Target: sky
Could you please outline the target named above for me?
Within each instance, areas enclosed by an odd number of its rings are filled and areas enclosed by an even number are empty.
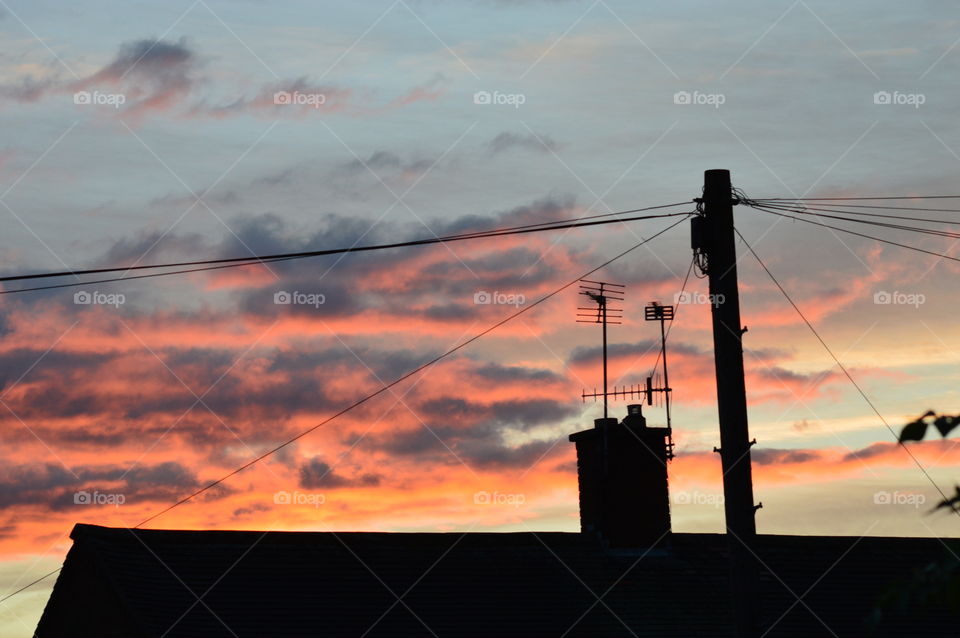
[[[409,240],[677,203],[672,212],[692,211],[706,169],[729,168],[734,185],[752,197],[906,196],[957,194],[960,136],[955,124],[960,58],[960,12],[948,2],[646,2],[534,0],[372,0],[364,3],[223,1],[65,3],[0,0],[0,273],[4,275],[264,254]],[[680,217],[6,295],[0,309],[0,592],[11,592],[61,564],[75,522],[131,527],[665,228]],[[960,448],[936,438],[910,445],[916,461],[895,443],[900,426],[926,411],[960,412],[954,262],[737,206],[736,225],[863,390],[865,400],[742,244],[738,246],[747,384],[759,533],[955,537],[957,520],[927,511],[960,477]],[[603,408],[579,397],[600,383],[598,326],[577,324],[574,286],[146,526],[150,528],[427,531],[577,531],[576,459],[567,435],[590,426]],[[668,346],[677,456],[669,467],[675,532],[720,532],[723,518],[710,318],[705,279],[685,277],[692,258],[685,222],[590,276],[625,285],[624,323],[610,328],[610,384],[641,383],[656,361],[659,327],[642,319],[647,302],[679,303]],[[51,590],[52,577],[1,604],[0,634],[29,637]],[[952,240],[877,229],[876,234],[928,250],[956,254]],[[663,424],[663,409],[650,407],[650,424]]]

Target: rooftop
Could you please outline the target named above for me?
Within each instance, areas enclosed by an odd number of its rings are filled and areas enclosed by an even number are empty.
[[[77,524],[71,534],[74,542],[37,631],[37,636],[64,635],[173,636],[264,635],[387,636],[410,635],[463,636],[732,636],[725,535],[674,533],[657,549],[606,550],[594,535],[575,533],[409,533],[138,530]],[[761,621],[769,636],[867,635],[865,622],[884,590],[910,578],[913,568],[943,557],[947,551],[938,539],[759,535],[755,546],[765,568],[761,576]],[[957,620],[935,609],[911,616],[887,616],[876,636],[955,635]]]

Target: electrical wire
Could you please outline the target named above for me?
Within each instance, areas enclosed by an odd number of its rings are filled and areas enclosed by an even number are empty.
[[[889,206],[840,203],[817,202],[817,206],[870,209],[887,210],[922,211],[939,212],[960,212],[960,209],[931,208],[921,207]],[[762,203],[770,203],[782,205],[787,205],[791,202],[772,199],[750,199],[751,202]],[[801,202],[799,205],[807,206]],[[955,222],[942,222],[945,223],[957,223]]]
[[[603,218],[672,207],[688,204],[691,202],[680,202],[668,204],[562,220],[495,229],[386,244],[357,246],[346,248],[274,254],[175,262],[163,264],[136,265],[17,275],[0,277],[0,282],[16,281],[34,279],[134,271],[153,269],[176,268],[225,264],[248,265],[260,264],[280,260],[321,256],[345,253],[389,249],[464,240],[469,239],[596,225],[683,215],[687,213],[672,213],[603,221],[587,221]]]
[[[865,401],[897,441],[900,446],[904,449],[923,474],[944,500],[949,500],[946,495],[933,479],[926,469],[907,446],[902,442],[896,433],[853,377],[793,300],[753,248],[736,227],[733,228],[735,232],[779,290],[844,374]],[[954,510],[960,517],[960,510]]]
[[[25,585],[13,592],[6,595],[0,599],[0,604],[35,585],[39,583],[62,570],[62,566],[61,566]]]
[[[220,269],[265,264],[321,256],[357,252],[363,252],[425,245],[547,231],[672,217],[688,215],[688,211],[682,212],[621,218],[598,221],[589,221],[555,224],[547,226],[539,225],[535,228],[524,227],[417,240],[388,244],[374,245],[245,258],[233,258],[194,263],[216,263],[224,261],[230,262],[216,265],[139,275],[108,278],[0,291],[0,295],[83,286],[95,284],[117,282]],[[14,280],[67,276],[75,273],[63,272],[13,276],[6,278],[0,278],[0,282]],[[97,269],[82,272],[94,272],[100,270],[119,271],[123,268]],[[144,268],[158,268],[172,266],[169,264],[160,266],[144,266]]]
[[[902,215],[889,215],[882,213],[870,213],[842,208],[825,208],[818,206],[810,206],[794,207],[781,204],[766,204],[762,202],[751,201],[746,205],[756,208],[772,208],[806,214],[829,213],[841,213],[845,215],[856,215],[860,217],[876,217],[882,219],[890,219],[900,221],[909,221],[935,224],[960,225],[960,221],[933,219],[929,217],[909,217]],[[915,230],[919,232],[944,233],[951,232],[915,226],[891,225],[906,230]],[[884,223],[870,220],[844,218],[839,217],[835,219],[846,219],[846,221],[855,221],[859,223]],[[831,215],[820,215],[826,217]]]
[[[806,207],[801,209],[782,206],[768,205],[751,205],[761,210],[776,210],[794,213],[844,221],[918,233],[953,238],[960,238],[960,233],[936,229],[926,228],[859,218],[852,218],[836,215],[826,214],[822,212],[811,212],[825,209],[810,208]],[[855,211],[848,214],[859,214]],[[833,212],[845,212],[843,211],[829,211]]]
[[[875,197],[846,197],[796,198],[762,198],[763,201],[867,201],[890,200],[940,199],[960,199],[960,195],[917,195],[913,196],[897,196]]]
[[[949,260],[960,262],[960,258],[954,257],[949,255],[928,250],[914,246],[867,234],[801,217],[790,215],[771,209],[758,208],[758,210],[783,217],[789,219],[795,220],[864,238],[908,249]]]

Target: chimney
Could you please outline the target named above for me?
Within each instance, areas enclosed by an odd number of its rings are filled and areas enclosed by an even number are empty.
[[[582,533],[594,533],[612,548],[644,548],[663,544],[669,539],[670,521],[667,466],[669,429],[664,427],[647,427],[641,404],[628,405],[628,413],[621,423],[615,418],[596,419],[594,428],[571,434],[568,439],[576,445]]]

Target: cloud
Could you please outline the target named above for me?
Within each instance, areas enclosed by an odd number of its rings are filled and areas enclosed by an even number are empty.
[[[753,462],[760,465],[765,465],[783,463],[804,463],[814,461],[821,458],[818,452],[814,450],[788,450],[769,448],[756,448],[751,454]]]
[[[195,52],[184,39],[175,42],[156,39],[144,39],[121,44],[118,53],[111,62],[90,76],[75,83],[70,87],[72,91],[90,91],[115,86],[125,97],[123,112],[136,117],[150,111],[165,111],[180,104],[191,92],[196,84],[196,73],[199,62]]]
[[[282,117],[306,117],[318,113],[330,114],[342,112],[371,116],[424,101],[431,102],[441,98],[450,79],[439,73],[423,84],[415,86],[398,96],[378,104],[374,99],[375,91],[368,89],[359,90],[318,83],[305,76],[264,83],[252,92],[215,83],[215,78],[201,75],[207,62],[186,38],[175,40],[146,38],[121,43],[112,60],[96,71],[78,80],[65,80],[56,76],[37,78],[32,75],[25,75],[0,86],[0,98],[13,102],[36,103],[50,96],[70,95],[79,107],[103,115],[118,114],[131,121],[153,113],[169,113],[180,117],[220,119],[244,115],[260,116],[275,119]],[[91,98],[85,102],[77,102],[79,93]],[[105,100],[109,97],[109,102],[95,100],[98,95]]]
[[[11,84],[0,85],[0,97],[10,101],[24,103],[32,103],[37,102],[45,96],[49,90],[55,86],[54,81],[49,79],[37,80],[30,76],[26,76]]]
[[[487,146],[492,154],[497,154],[505,152],[509,150],[516,149],[547,153],[558,151],[559,146],[553,139],[546,135],[518,134],[508,132],[504,132],[499,134],[488,142]]]
[[[446,86],[451,83],[451,79],[441,73],[437,73],[429,80],[423,84],[412,88],[408,92],[392,101],[389,105],[389,107],[403,106],[423,101],[436,101],[443,95]]]
[[[380,484],[381,476],[375,473],[363,473],[355,477],[347,478],[333,471],[332,467],[319,457],[315,456],[299,466],[299,486],[307,489],[353,487],[375,487]]]
[[[254,95],[237,97],[225,103],[211,106],[206,99],[192,105],[188,112],[190,116],[222,118],[245,114],[261,114],[272,118],[276,118],[288,115],[301,117],[317,113],[333,113],[343,111],[352,106],[350,100],[355,96],[352,90],[325,84],[315,84],[307,76],[294,79],[276,82],[263,85]]]
[[[176,462],[165,462],[160,464],[127,467],[110,464],[77,466],[71,469],[55,464],[32,464],[6,465],[0,475],[0,510],[19,505],[44,506],[55,511],[78,507],[73,495],[80,491],[123,494],[125,501],[166,501],[199,484],[193,472]]]

